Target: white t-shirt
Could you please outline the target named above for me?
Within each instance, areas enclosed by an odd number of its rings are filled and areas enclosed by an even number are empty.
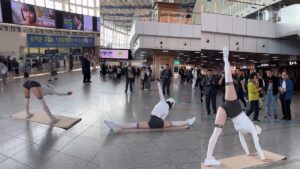
[[[156,104],[151,113],[151,115],[158,117],[164,120],[167,116],[169,112],[169,106],[166,102],[163,94],[162,91],[160,83],[157,83],[160,97],[160,101]]]
[[[285,89],[286,89],[286,83],[285,79],[282,83],[282,88]]]

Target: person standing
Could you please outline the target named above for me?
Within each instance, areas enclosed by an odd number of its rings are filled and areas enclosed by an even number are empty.
[[[275,76],[273,74],[271,70],[268,70],[266,71],[267,77],[265,80],[265,94],[266,92],[265,99],[265,113],[266,113],[264,118],[271,118],[272,116],[273,115],[276,120],[277,118],[277,101],[279,97],[279,83],[280,85],[279,79]]]
[[[247,106],[247,104],[245,99],[245,95],[246,91],[244,81],[244,76],[242,70],[239,68],[236,69],[237,77],[237,93],[238,99],[243,103],[245,110]]]
[[[130,91],[133,92],[133,87],[132,85],[134,81],[134,70],[131,64],[132,63],[129,63],[127,68],[125,72],[126,72],[126,84],[125,93],[127,93],[128,87],[129,84],[130,86]]]
[[[282,120],[291,120],[291,110],[290,106],[291,104],[291,100],[293,96],[294,87],[293,82],[289,77],[290,76],[286,73],[288,72],[283,72],[281,76],[282,76],[282,81],[283,79],[280,89],[280,99],[282,107],[282,112],[283,116]]]
[[[258,123],[259,109],[259,91],[263,89],[262,88],[258,88],[258,79],[257,74],[256,72],[252,72],[250,75],[250,81],[249,81],[247,86],[248,88],[248,98],[250,103],[250,107],[248,111],[247,112],[247,116],[250,116],[254,111],[253,121],[257,121]]]
[[[70,55],[69,58],[69,71],[71,72],[73,69],[73,63],[74,59],[72,55]]]
[[[216,102],[217,88],[217,84],[218,84],[217,80],[213,75],[213,73],[211,69],[208,69],[207,72],[207,76],[204,77],[201,83],[204,89],[204,93],[205,97],[206,105],[207,114],[209,115],[211,112],[210,107],[210,103],[212,103],[212,105],[213,113],[216,114]]]
[[[173,74],[171,68],[169,67],[169,63],[168,65],[167,63],[165,68],[161,73],[161,78],[163,82],[163,92],[164,96],[167,91],[167,95],[170,96],[170,86],[171,80],[173,76]]]
[[[24,72],[23,70],[24,74],[24,78],[28,78],[31,72],[31,65],[29,60],[26,60],[26,62],[24,66]]]
[[[194,89],[195,88],[198,76],[198,71],[196,65],[192,71],[192,76],[193,80],[192,85],[192,89]]]
[[[82,67],[83,79],[83,83],[91,83],[91,72],[90,68],[91,66],[90,61],[87,54],[85,54],[84,57],[83,56],[81,63],[82,61]]]
[[[146,74],[145,67],[143,67],[140,74],[140,83],[142,87],[141,88],[143,91],[145,88],[145,79],[147,75]]]
[[[147,74],[146,89],[149,90],[150,90],[151,86],[152,71],[151,67],[147,67],[149,68],[145,68],[147,69],[146,74]]]
[[[1,78],[4,85],[6,84],[6,82],[8,70],[7,66],[4,64],[3,60],[4,59],[0,57],[0,78]]]

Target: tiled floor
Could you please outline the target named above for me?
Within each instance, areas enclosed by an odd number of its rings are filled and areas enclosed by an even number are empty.
[[[111,169],[196,169],[200,168],[200,162],[204,160],[208,141],[213,128],[214,118],[207,116],[204,110],[204,105],[200,101],[199,90],[192,91],[190,86],[180,84],[175,82],[172,87],[172,95],[177,101],[176,106],[167,119],[182,120],[196,115],[197,119],[194,127],[190,130],[162,132],[144,132],[115,134],[109,131],[103,123],[104,118],[120,122],[129,122],[147,120],[151,109],[159,99],[156,86],[152,84],[152,91],[140,91],[137,82],[135,93],[125,95],[124,90],[124,81],[118,82],[99,80],[99,73],[92,76],[93,83],[89,85],[82,85],[82,76],[80,72],[72,72],[59,75],[59,79],[56,83],[56,89],[60,91],[69,90],[73,91],[74,95],[67,97],[60,97],[50,96],[44,97],[53,113],[83,118],[83,120],[69,130],[54,128],[24,121],[11,119],[9,115],[23,110],[23,104],[24,100],[21,92],[23,79],[17,79],[6,86],[0,86],[0,169]],[[260,124],[264,129],[261,141],[262,147],[268,150],[287,155],[288,161],[270,164],[259,168],[299,168],[300,150],[300,120],[291,123],[281,122],[264,121]],[[218,142],[215,152],[216,157],[220,158],[243,154],[237,135],[232,124],[229,120]],[[36,99],[32,99],[31,107],[40,110],[40,106]],[[298,113],[296,104],[299,99],[294,99],[293,104],[294,113]],[[47,77],[34,77],[41,82],[46,82]],[[252,142],[248,137],[249,147],[253,150]]]

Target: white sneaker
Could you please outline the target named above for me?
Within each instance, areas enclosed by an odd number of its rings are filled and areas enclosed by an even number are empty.
[[[213,157],[214,158],[208,159],[206,157],[204,165],[207,166],[217,166],[221,164],[221,162],[217,160]]]
[[[192,117],[194,118],[191,118],[187,120],[189,125],[192,126],[196,119],[196,117]]]
[[[118,125],[115,125],[113,122],[105,120],[104,119],[104,123],[112,130],[116,133],[120,131],[122,129],[116,126]]]

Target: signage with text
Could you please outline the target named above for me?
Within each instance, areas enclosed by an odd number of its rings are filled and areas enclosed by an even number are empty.
[[[27,36],[27,46],[30,47],[93,47],[95,43],[95,41],[94,37],[77,37],[71,36],[73,37],[63,36],[54,36],[29,34]]]

